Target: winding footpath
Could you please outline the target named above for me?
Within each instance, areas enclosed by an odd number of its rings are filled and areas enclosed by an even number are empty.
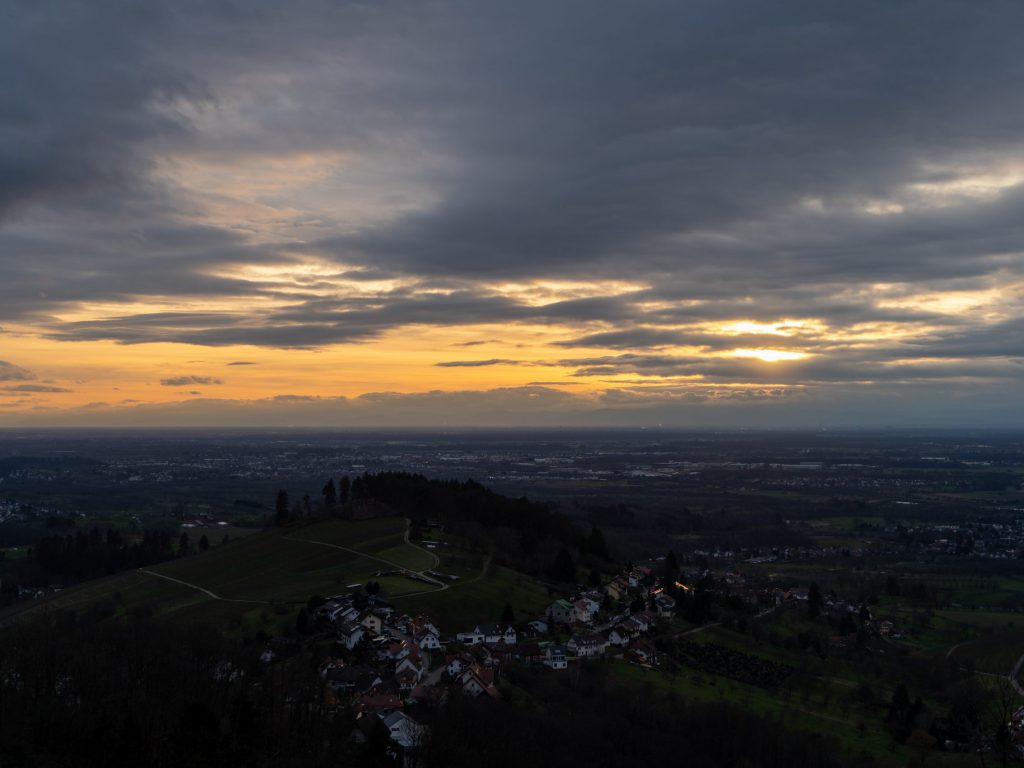
[[[285,540],[329,547],[381,563],[409,575],[413,575],[426,582],[434,585],[436,589],[423,590],[392,596],[391,600],[407,596],[428,594],[447,590],[449,585],[425,573],[430,570],[436,569],[440,562],[440,558],[434,553],[410,541],[409,537],[411,521],[406,518],[406,528],[403,539],[406,544],[422,551],[429,555],[433,561],[431,567],[421,570],[416,570],[392,561],[387,560],[358,550],[324,541],[287,536],[281,537]]]
[[[139,568],[138,572],[146,574],[197,590],[215,600],[229,602],[259,604],[269,604],[268,601],[261,600],[230,598],[220,596],[206,588],[144,568]]]
[[[328,547],[380,563],[433,585],[432,589],[420,590],[394,595],[391,599],[430,594],[447,590],[452,586],[426,573],[431,570],[436,570],[440,564],[440,557],[435,553],[410,541],[411,520],[406,519],[406,527],[403,538],[405,544],[425,552],[432,560],[430,567],[420,570],[413,569],[392,561],[354,549],[329,542],[286,535],[282,536],[282,540]],[[139,572],[196,590],[215,600],[229,602],[255,604],[269,604],[272,601],[223,597],[204,587],[145,568],[138,568]],[[470,579],[458,582],[459,584],[470,583],[482,578],[490,564],[491,559],[490,554],[486,559],[479,575]]]

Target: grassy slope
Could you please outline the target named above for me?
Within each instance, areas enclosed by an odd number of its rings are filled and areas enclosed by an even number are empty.
[[[398,575],[376,575],[396,568],[373,558],[380,558],[416,571],[434,567],[436,557],[420,547],[405,543],[406,520],[393,517],[359,521],[326,521],[294,529],[266,531],[213,548],[205,553],[163,563],[147,570],[208,590],[223,599],[216,599],[195,588],[149,574],[132,571],[78,585],[21,610],[21,616],[41,610],[86,609],[103,603],[118,616],[140,608],[187,621],[213,622],[238,635],[261,629],[272,633],[292,624],[299,608],[312,594],[331,595],[345,592],[348,585],[376,580],[403,611],[431,613],[448,634],[478,622],[497,620],[506,601],[511,602],[519,616],[538,616],[549,601],[546,590],[528,577],[490,564],[483,556],[450,547],[441,554],[441,569],[464,577],[445,590]],[[446,568],[446,560],[458,561],[466,567]]]

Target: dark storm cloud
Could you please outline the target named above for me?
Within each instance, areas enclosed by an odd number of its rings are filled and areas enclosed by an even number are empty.
[[[169,3],[127,8],[111,1],[72,7],[58,1],[16,5],[2,24],[4,68],[20,75],[3,81],[3,102],[11,107],[0,155],[0,212],[32,205],[114,209],[165,228],[162,240],[113,244],[99,232],[107,253],[88,256],[96,279],[24,294],[22,312],[77,298],[243,291],[234,281],[204,276],[203,267],[270,256],[238,241],[234,232],[183,232],[173,218],[185,205],[147,175],[156,152],[179,149],[257,153],[292,148],[372,152],[406,146],[442,159],[441,170],[426,171],[436,204],[323,241],[318,248],[363,265],[346,277],[374,280],[395,274],[490,275],[588,274],[690,277],[710,293],[764,285],[783,291],[796,279],[827,284],[839,278],[912,279],[985,274],[1021,244],[1017,200],[970,204],[953,211],[873,218],[849,210],[868,200],[898,195],[907,181],[941,181],[950,163],[984,164],[1002,151],[1019,150],[1024,103],[1005,96],[1024,85],[1017,49],[1024,13],[1019,3],[866,2],[850,7],[794,2],[640,4],[590,3],[383,3],[373,8],[308,0],[285,8],[269,3]],[[192,112],[215,111],[242,89],[259,92],[259,75],[285,73],[290,81],[287,103],[272,89],[238,135],[204,134]],[[72,266],[39,231],[22,233],[21,252],[40,249],[63,266]],[[40,273],[16,270],[17,284],[39,286]],[[801,211],[797,204],[810,196],[826,204],[820,213]]]
[[[218,385],[223,384],[223,381],[217,378],[205,376],[188,375],[180,376],[162,379],[160,382],[161,386],[174,387],[186,386],[199,384],[204,385]]]
[[[984,290],[1024,280],[1024,138],[1023,62],[1024,5],[1007,0],[985,3],[869,0],[848,5],[776,0],[677,3],[535,2],[340,3],[330,0],[123,3],[105,0],[81,4],[42,0],[5,6],[0,28],[0,89],[0,318],[29,323],[55,339],[305,348],[370,340],[401,326],[497,323],[569,325],[561,346],[640,352],[669,346],[798,348],[815,354],[806,360],[772,365],[753,360],[597,355],[570,364],[583,376],[635,373],[821,382],[938,380],[954,375],[1001,381],[1020,378],[1021,322],[979,313],[939,311],[870,293],[877,283],[903,283],[918,291]],[[248,222],[210,218],[204,190],[180,188],[175,163],[214,162],[239,170],[282,155],[320,152],[346,158],[330,189],[342,195],[289,227],[255,238]],[[523,303],[479,284],[540,278],[615,279],[652,287],[618,295]],[[73,323],[55,319],[69,307],[155,298],[202,300],[205,311],[116,311]],[[740,319],[774,323],[782,317],[818,319],[828,327],[820,333],[712,335],[699,324]],[[331,260],[326,273],[255,283],[234,274],[239,265],[286,264],[302,254]],[[860,347],[830,340],[832,333],[867,323],[896,323],[914,337]],[[217,299],[274,299],[270,309],[213,311]],[[28,371],[0,362],[0,380],[32,379]],[[405,288],[377,291],[373,282],[408,280]],[[993,188],[978,193],[976,179],[1001,175]],[[356,283],[365,296],[338,289],[338,281]],[[372,216],[351,212],[372,198]]]

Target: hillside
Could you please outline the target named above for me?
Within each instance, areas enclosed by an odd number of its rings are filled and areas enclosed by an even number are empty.
[[[448,626],[494,618],[506,601],[513,600],[518,613],[541,611],[547,597],[546,590],[528,577],[491,564],[488,554],[470,552],[448,538],[447,546],[439,542],[433,551],[409,542],[409,520],[397,516],[358,521],[329,520],[295,528],[267,530],[196,555],[80,584],[21,610],[16,615],[25,616],[42,611],[67,609],[111,616],[140,612],[168,617],[180,622],[211,622],[234,634],[245,635],[260,630],[270,633],[294,625],[295,615],[312,595],[329,595],[348,592],[351,585],[376,581],[387,596],[406,612],[429,611]],[[439,578],[428,570],[454,578]]]

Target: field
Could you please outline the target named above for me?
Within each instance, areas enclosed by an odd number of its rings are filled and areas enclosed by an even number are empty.
[[[260,630],[273,633],[294,625],[295,615],[311,596],[347,593],[352,585],[376,581],[401,611],[431,613],[448,633],[478,622],[497,620],[506,600],[524,615],[538,615],[549,600],[545,589],[523,575],[490,564],[485,554],[464,552],[456,541],[438,549],[438,554],[408,542],[408,522],[402,518],[391,517],[359,521],[330,520],[292,529],[273,529],[218,545],[204,553],[78,585],[24,608],[20,615],[43,610],[91,610],[114,616],[142,610],[180,620],[215,623],[235,635],[246,636]],[[421,572],[435,569],[458,576],[458,580],[427,581],[409,578],[402,571]]]

